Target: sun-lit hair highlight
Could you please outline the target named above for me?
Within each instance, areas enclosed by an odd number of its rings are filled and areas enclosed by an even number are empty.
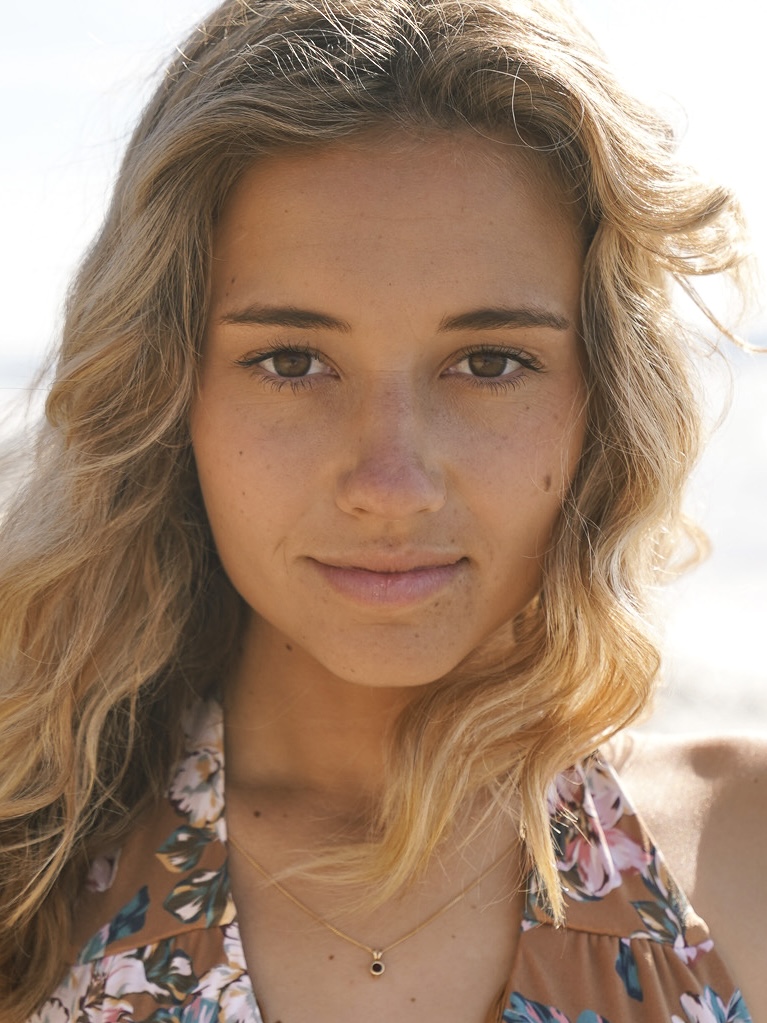
[[[73,899],[89,859],[122,836],[146,801],[160,794],[179,750],[178,715],[193,698],[217,686],[236,647],[244,608],[219,566],[198,492],[187,427],[205,316],[213,228],[230,188],[251,161],[280,149],[335,143],[371,132],[470,131],[543,153],[578,214],[588,246],[582,305],[588,400],[586,447],[545,562],[541,592],[499,639],[497,657],[471,660],[441,684],[422,690],[398,722],[382,804],[369,843],[344,845],[329,854],[337,878],[371,882],[380,902],[415,878],[473,795],[490,793],[487,814],[514,814],[557,921],[563,909],[546,809],[546,792],[554,776],[643,712],[651,697],[660,659],[647,627],[646,592],[660,581],[689,535],[680,510],[683,487],[698,455],[700,424],[691,359],[693,338],[670,304],[672,280],[737,270],[744,256],[739,206],[727,191],[702,182],[675,160],[673,137],[660,118],[617,86],[591,38],[563,5],[535,0],[229,0],[212,13],[179,49],[129,144],[106,219],[72,286],[52,387],[27,480],[7,511],[0,541],[0,757],[0,1019],[22,1021],[53,988],[62,970]]]

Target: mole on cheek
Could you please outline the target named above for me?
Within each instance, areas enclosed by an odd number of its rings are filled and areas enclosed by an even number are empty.
[[[545,474],[543,481],[543,488],[545,492],[549,492],[551,490],[552,482],[552,478],[550,474]]]

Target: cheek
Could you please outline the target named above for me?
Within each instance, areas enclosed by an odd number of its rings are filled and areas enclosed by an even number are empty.
[[[558,501],[562,501],[574,476],[582,453],[586,430],[585,395],[578,375],[579,384],[566,389],[536,416],[531,417],[529,439],[531,454],[531,476],[544,492],[553,494]]]
[[[490,460],[484,460],[486,479],[484,485],[478,481],[472,489],[475,494],[485,493],[485,516],[494,522],[500,542],[504,545],[509,564],[516,563],[517,569],[527,575],[531,596],[538,584],[540,572],[540,560],[548,548],[561,513],[563,502],[578,466],[584,438],[583,418],[550,415],[545,417],[532,417],[520,431],[508,434],[497,448],[494,467]]]
[[[520,503],[558,506],[564,498],[580,459],[585,433],[583,417],[562,415],[552,410],[539,410],[518,417],[509,428],[478,433],[471,444],[464,446],[462,460],[465,472],[475,477],[477,489],[486,492],[508,508],[520,507]]]
[[[252,408],[224,402],[213,403],[212,399],[195,407],[190,424],[190,429],[199,482],[213,536],[223,560],[227,561],[237,556],[237,551],[256,553],[259,548],[272,549],[279,543],[279,536],[300,513],[303,496],[308,490],[317,493],[316,476],[318,467],[324,463],[318,431],[301,431],[282,421],[278,413],[255,417]]]

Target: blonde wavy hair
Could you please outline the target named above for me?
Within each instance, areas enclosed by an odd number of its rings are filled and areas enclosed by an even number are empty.
[[[309,147],[370,131],[472,130],[543,151],[580,212],[588,242],[582,304],[588,399],[588,432],[582,458],[544,567],[540,593],[513,625],[514,642],[499,642],[495,663],[470,662],[446,681],[420,691],[397,725],[389,777],[370,843],[336,849],[335,862],[347,879],[375,880],[380,901],[414,878],[472,794],[491,793],[489,813],[518,804],[529,856],[558,920],[562,911],[545,796],[554,775],[635,718],[650,700],[660,658],[647,632],[645,591],[663,577],[685,531],[680,495],[699,448],[699,415],[690,357],[693,338],[670,304],[671,281],[736,269],[743,255],[739,209],[729,192],[703,183],[676,161],[671,133],[658,117],[615,83],[592,39],[564,6],[530,0],[225,0],[178,50],[129,143],[107,217],[74,282],[33,466],[4,518],[0,543],[0,759],[0,1002],[7,1021],[22,1020],[51,992],[62,970],[74,899],[90,858],[122,836],[146,801],[159,795],[180,748],[176,724],[185,705],[220,682],[243,620],[243,606],[218,563],[198,492],[187,427],[205,319],[212,231],[231,186],[251,161],[285,147]]]

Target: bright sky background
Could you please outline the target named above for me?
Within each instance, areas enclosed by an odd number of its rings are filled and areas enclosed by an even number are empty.
[[[0,43],[0,109],[4,142],[0,158],[0,211],[4,242],[0,248],[0,401],[26,384],[30,370],[54,335],[63,294],[78,259],[100,222],[116,163],[128,133],[168,53],[209,5],[193,0],[36,0],[32,9],[19,2],[5,5]],[[664,110],[683,136],[682,153],[706,173],[735,187],[744,203],[760,262],[767,268],[767,207],[765,125],[764,35],[752,0],[663,0],[572,0],[629,85]],[[767,613],[765,514],[767,497],[767,356],[758,362],[739,359],[733,413],[701,471],[694,500],[716,542],[715,558],[675,593],[669,636],[672,670],[696,695],[707,690],[712,707],[725,677],[731,699],[736,678],[742,680],[734,724],[767,723],[764,625]],[[763,302],[749,328],[753,339],[767,341],[767,302]],[[694,726],[691,708],[685,705],[680,727]]]

